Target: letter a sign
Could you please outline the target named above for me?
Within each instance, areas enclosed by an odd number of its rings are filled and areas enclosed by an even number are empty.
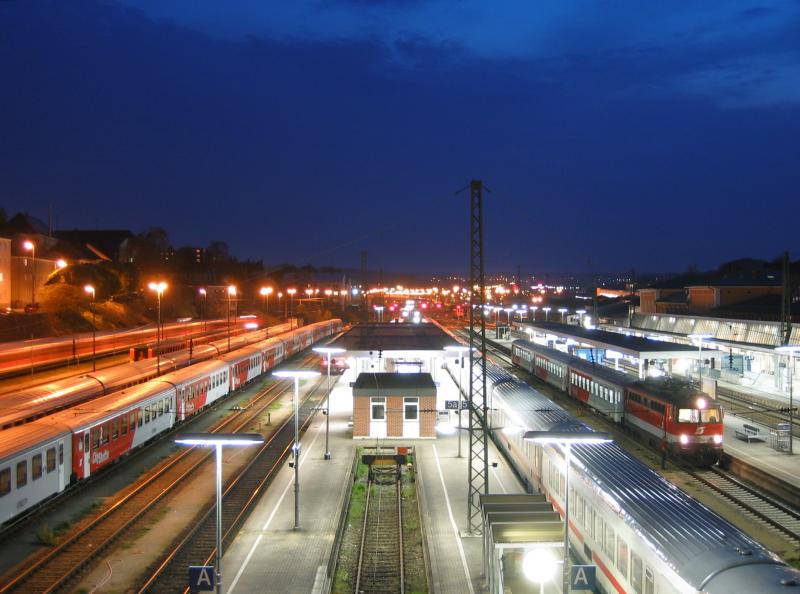
[[[192,591],[215,591],[215,570],[214,566],[189,566],[189,586]]]
[[[595,590],[595,574],[596,566],[592,565],[574,565],[571,567],[570,584],[570,590]]]

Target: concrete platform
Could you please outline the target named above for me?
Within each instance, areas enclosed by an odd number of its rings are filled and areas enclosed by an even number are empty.
[[[795,487],[800,489],[800,439],[794,438],[793,443],[794,454],[776,451],[769,446],[769,429],[746,420],[728,415],[724,419],[724,444],[723,448],[726,453],[779,479]],[[767,442],[761,442],[753,441],[749,443],[737,438],[735,434],[737,430],[741,430],[744,423],[759,426]]]
[[[337,381],[331,400],[331,461],[324,461],[325,417],[319,414],[304,436],[300,470],[301,530],[293,530],[294,510],[293,471],[286,466],[280,470],[272,485],[223,557],[223,589],[227,594],[260,591],[291,592],[321,592],[345,491],[351,486],[347,479],[355,447],[374,443],[369,440],[353,441],[349,422],[353,404],[349,382],[354,380],[352,372],[348,372]],[[468,436],[462,435],[462,458],[458,458],[458,437],[455,433],[434,439],[381,440],[381,445],[410,444],[416,447],[419,489],[433,582],[431,591],[439,593],[473,593],[481,590],[482,540],[476,537],[461,537],[467,526],[467,486]],[[492,444],[488,460],[498,463],[496,468],[490,466],[489,478],[490,492],[510,493],[523,492],[521,485]],[[457,389],[445,372],[437,373],[440,399],[457,399]]]

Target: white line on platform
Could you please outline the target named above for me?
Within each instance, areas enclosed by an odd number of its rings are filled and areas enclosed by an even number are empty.
[[[508,492],[500,478],[496,468],[492,466],[492,472],[494,475],[497,482],[501,489],[504,494],[508,493]]]
[[[231,584],[227,590],[228,594],[233,592],[240,578],[250,561],[255,551],[263,538],[263,533],[267,530],[289,490],[294,485],[294,478],[292,474],[289,480],[279,499],[262,528],[261,532],[252,546]],[[304,456],[302,456],[298,468],[302,468],[304,463],[310,454],[314,444],[321,433],[322,423],[316,433]]]
[[[445,494],[445,500],[451,525],[453,530],[454,537],[458,546],[460,556],[468,587],[470,593],[474,594],[474,591],[466,561],[463,547],[457,526],[455,522],[449,497],[441,468],[438,452],[435,444],[432,445],[433,450],[440,481]]]

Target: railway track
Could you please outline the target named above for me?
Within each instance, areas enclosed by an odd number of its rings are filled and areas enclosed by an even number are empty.
[[[222,525],[223,531],[222,539],[223,549],[233,540],[255,504],[291,450],[294,439],[294,428],[293,417],[289,417],[273,433],[244,468],[229,480],[223,491]],[[151,567],[138,592],[174,594],[182,592],[188,593],[186,569],[189,565],[197,565],[199,560],[204,560],[203,565],[213,565],[216,552],[216,507],[213,502],[204,511],[200,518],[194,522],[192,527],[176,538],[170,551],[160,562]],[[301,431],[306,429],[323,397],[319,389],[325,382],[320,378],[302,402],[299,409]]]
[[[773,428],[779,423],[789,423],[789,417],[787,413],[781,412],[780,408],[788,407],[788,397],[784,402],[763,398],[748,397],[738,392],[722,387],[717,387],[717,399],[728,404],[725,409],[726,413],[734,415],[765,426]],[[793,420],[793,426],[795,434],[800,433],[800,420],[796,416]]]
[[[392,470],[385,474],[375,471],[375,477],[368,484],[357,570],[355,593],[404,593],[404,570],[401,497],[401,481],[393,466]]]
[[[746,484],[725,472],[716,468],[705,470],[685,470],[695,481],[708,488],[721,497],[726,499],[745,512],[763,521],[792,541],[796,549],[800,549],[800,513],[795,510]]]
[[[163,465],[147,475],[110,507],[69,535],[57,546],[31,561],[25,568],[0,587],[0,594],[11,592],[55,592],[67,589],[94,563],[98,556],[145,519],[154,508],[200,469],[213,455],[213,451],[199,448],[193,448],[180,451]],[[271,386],[256,396],[247,408],[239,411],[216,424],[210,432],[237,432],[246,427],[275,401],[291,383],[280,382]],[[305,362],[315,359],[309,356]]]

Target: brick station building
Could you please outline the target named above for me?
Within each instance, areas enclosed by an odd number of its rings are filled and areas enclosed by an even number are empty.
[[[372,373],[367,372],[359,374],[353,385],[353,438],[435,438],[436,410],[436,386],[430,373]]]

